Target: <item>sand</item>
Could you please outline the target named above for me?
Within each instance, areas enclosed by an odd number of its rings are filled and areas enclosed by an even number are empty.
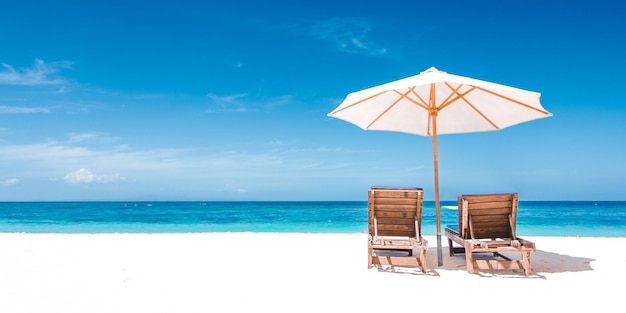
[[[38,234],[0,233],[0,312],[72,313],[111,312],[346,312],[410,312],[422,309],[444,312],[484,312],[495,310],[507,312],[586,311],[616,310],[624,304],[622,285],[626,280],[626,238],[524,237],[536,242],[538,251],[532,254],[533,276],[525,277],[521,271],[481,271],[476,274],[466,272],[464,255],[448,256],[444,247],[443,266],[437,267],[436,238],[426,236],[431,246],[428,251],[428,271],[424,274],[413,268],[388,267],[367,269],[366,234],[214,233],[180,234]]]

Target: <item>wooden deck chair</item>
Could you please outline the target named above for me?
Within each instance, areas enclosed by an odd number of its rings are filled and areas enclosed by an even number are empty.
[[[369,190],[368,199],[368,269],[374,264],[413,267],[419,267],[422,272],[426,272],[426,251],[429,243],[421,235],[421,222],[423,203],[423,192],[422,188],[402,187],[373,187]],[[394,252],[391,256],[381,252]]]
[[[475,269],[493,270],[506,269],[523,269],[526,276],[533,274],[529,255],[536,250],[534,243],[516,236],[516,219],[518,203],[518,196],[516,192],[506,194],[465,195],[458,197],[458,214],[459,225],[447,226],[445,232],[448,239],[450,256],[456,253],[465,253],[468,273],[474,273]],[[493,258],[477,260],[471,255],[475,253],[491,253]],[[521,253],[521,260],[514,260],[501,253]],[[453,247],[453,243],[461,244],[461,247]]]

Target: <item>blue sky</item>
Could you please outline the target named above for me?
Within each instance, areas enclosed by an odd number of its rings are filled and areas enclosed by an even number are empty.
[[[387,1],[383,3],[356,1],[99,1],[20,1],[3,4],[0,32],[0,200],[364,200],[371,185],[416,186],[424,188],[426,201],[434,199],[432,138],[392,132],[367,131],[327,115],[348,93],[417,74],[432,66],[447,72],[540,92],[543,106],[555,116],[488,133],[444,135],[439,137],[439,167],[441,200],[453,200],[463,193],[519,192],[521,200],[626,200],[626,92],[624,75],[626,71],[626,21],[619,1],[571,2],[567,1]]]

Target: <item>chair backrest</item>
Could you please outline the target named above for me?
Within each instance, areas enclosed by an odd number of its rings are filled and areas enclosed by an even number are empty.
[[[373,236],[397,236],[417,238],[421,238],[421,222],[423,203],[423,192],[422,188],[408,187],[373,187],[369,190],[368,197],[368,224],[369,234]]]
[[[463,238],[467,239],[472,238],[469,223],[471,221],[474,239],[516,238],[516,219],[518,203],[518,193],[507,193],[505,194],[461,195],[458,199],[459,229]]]

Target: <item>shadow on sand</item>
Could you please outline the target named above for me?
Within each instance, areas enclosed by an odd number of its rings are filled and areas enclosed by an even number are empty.
[[[580,257],[574,257],[542,250],[538,250],[531,254],[531,262],[533,274],[527,278],[546,278],[541,274],[550,273],[556,273],[590,271],[593,270],[590,264],[595,259]],[[437,247],[431,247],[427,249],[427,269],[426,273],[422,273],[418,268],[414,268],[394,266],[377,266],[378,271],[383,272],[389,272],[407,274],[434,276],[439,276],[441,270],[450,271],[467,271],[464,254],[457,254],[449,257],[448,246],[443,246],[443,266],[438,266],[437,261]],[[487,277],[526,277],[522,270],[476,270],[476,275]],[[380,251],[379,254],[384,255],[400,255],[404,252],[396,252]],[[475,255],[475,258],[487,258],[491,255]],[[513,254],[507,256],[513,259],[519,259],[519,256]]]

